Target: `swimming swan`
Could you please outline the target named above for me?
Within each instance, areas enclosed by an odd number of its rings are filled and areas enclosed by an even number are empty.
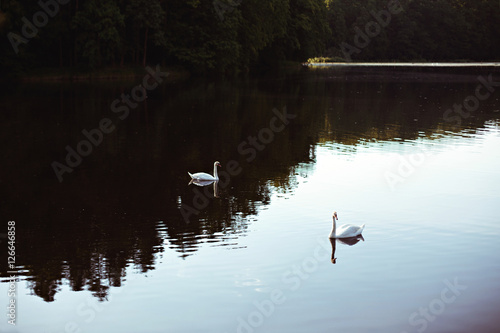
[[[345,224],[337,228],[336,227],[336,218],[338,221],[337,212],[333,212],[332,219],[333,217],[333,227],[331,233],[330,232],[329,238],[346,238],[353,237],[357,236],[361,234],[365,226],[364,224],[360,227],[348,224]]]
[[[221,164],[217,161],[215,162],[214,163],[214,174],[213,176],[207,173],[201,172],[197,172],[199,173],[192,174],[188,172],[189,176],[195,181],[218,181],[219,179],[217,171],[217,166],[221,167]]]

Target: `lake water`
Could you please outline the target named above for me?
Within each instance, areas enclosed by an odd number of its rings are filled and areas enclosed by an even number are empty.
[[[165,81],[149,91],[147,99],[140,101],[142,78],[127,82],[19,84],[2,87],[0,106],[2,154],[1,190],[2,244],[7,244],[8,221],[15,221],[15,265],[9,269],[6,249],[0,254],[2,277],[0,288],[3,309],[1,332],[390,332],[499,332],[500,316],[500,90],[500,70],[493,68],[341,68],[311,68],[230,81],[214,80]],[[333,210],[338,212],[338,223],[366,224],[362,239],[330,242]],[[188,172],[212,172],[214,160],[221,162],[219,186],[190,186]],[[15,327],[7,322],[10,300],[15,300]],[[18,283],[9,283],[10,270],[20,279]],[[72,149],[84,156],[66,156]],[[9,296],[9,288],[15,288],[15,296]]]

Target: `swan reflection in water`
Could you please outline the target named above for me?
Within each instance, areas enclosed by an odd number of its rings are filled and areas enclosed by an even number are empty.
[[[213,184],[213,193],[215,198],[219,198],[218,193],[218,180],[201,180],[191,179],[191,180],[188,184],[188,186],[192,184],[202,187],[208,186],[212,184]]]
[[[344,238],[329,238],[332,247],[332,251],[331,260],[332,264],[336,264],[337,257],[336,259],[335,255],[336,248],[336,244],[337,240],[340,243],[347,245],[352,246],[358,243],[360,240],[364,241],[364,239],[362,235],[357,235],[359,236]]]

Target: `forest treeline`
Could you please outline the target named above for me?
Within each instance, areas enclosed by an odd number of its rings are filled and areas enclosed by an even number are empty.
[[[96,69],[106,67],[143,66],[147,64],[179,65],[193,72],[207,73],[211,72],[232,73],[248,70],[256,66],[273,65],[285,61],[306,61],[309,57],[324,56],[351,61],[495,61],[500,59],[500,4],[498,0],[108,0],[5,0],[0,2],[0,32],[2,36],[0,52],[0,69],[2,73],[26,73],[35,68],[53,68]]]

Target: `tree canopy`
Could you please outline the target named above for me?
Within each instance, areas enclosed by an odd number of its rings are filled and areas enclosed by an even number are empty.
[[[355,47],[356,27],[364,33],[369,35],[370,31],[366,31],[366,27],[373,29],[374,23],[380,25],[380,31],[369,37],[368,45],[358,52],[352,52],[352,60],[373,61],[394,61],[498,61],[500,57],[500,45],[495,41],[500,40],[500,24],[497,19],[500,15],[500,2],[491,0],[353,0],[327,0],[330,26],[333,32],[328,44],[328,55],[343,57],[344,53],[339,46],[343,42]],[[392,6],[400,8],[398,12],[389,16],[386,27],[382,22],[381,11],[385,11]]]
[[[89,68],[135,66],[157,63],[182,66],[193,72],[208,73],[212,72],[231,73],[248,70],[255,66],[275,64],[282,61],[305,61],[308,57],[321,56],[339,57],[345,60],[376,61],[451,61],[455,60],[488,61],[499,61],[500,41],[500,5],[497,0],[256,0],[43,0],[37,2],[25,0],[7,0],[0,3],[0,33],[3,37],[0,49],[0,70],[4,73],[23,73],[39,67]]]

